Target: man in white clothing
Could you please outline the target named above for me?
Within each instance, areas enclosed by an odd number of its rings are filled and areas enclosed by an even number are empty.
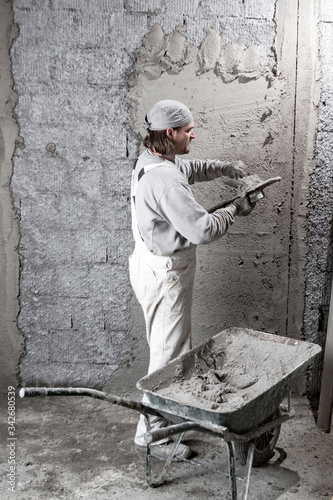
[[[254,206],[247,197],[239,198],[229,205],[210,214],[195,200],[190,187],[194,182],[208,181],[224,176],[236,179],[244,176],[243,164],[239,161],[235,162],[211,160],[183,160],[176,156],[189,153],[191,140],[195,138],[193,117],[189,109],[179,101],[163,100],[154,105],[146,116],[149,131],[143,143],[147,148],[134,165],[132,181],[132,225],[136,248],[130,258],[130,276],[132,285],[145,316],[147,340],[150,350],[149,374],[172,359],[191,349],[191,316],[192,298],[196,261],[195,253],[197,245],[210,243],[222,237],[234,222],[236,216],[250,214]],[[146,449],[143,437],[146,430],[145,419],[141,415],[135,438],[135,450],[145,455]],[[151,454],[160,458],[167,458],[171,445],[165,441],[152,445]],[[153,417],[150,422],[152,430],[169,425],[166,420]],[[176,457],[187,458],[192,451],[181,443],[176,452]]]

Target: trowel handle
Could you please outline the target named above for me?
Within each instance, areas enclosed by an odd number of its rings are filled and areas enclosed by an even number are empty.
[[[265,197],[262,190],[257,190],[259,191],[254,191],[246,194],[243,196],[248,196],[249,200],[251,203],[255,203],[259,200]],[[212,213],[217,210],[223,208],[224,208],[233,203],[236,199],[240,197],[241,196],[237,196],[227,201],[221,203],[207,210],[208,213]]]

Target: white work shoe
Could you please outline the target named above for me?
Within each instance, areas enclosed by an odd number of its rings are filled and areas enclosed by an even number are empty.
[[[150,450],[151,456],[155,457],[162,460],[166,460],[169,456],[174,445],[174,442],[164,444],[160,445],[151,445]],[[180,443],[177,448],[176,452],[173,458],[176,459],[184,459],[188,458],[191,454],[191,449],[187,446],[181,443]],[[135,450],[138,454],[146,455],[147,449],[146,445],[139,445],[135,443]]]

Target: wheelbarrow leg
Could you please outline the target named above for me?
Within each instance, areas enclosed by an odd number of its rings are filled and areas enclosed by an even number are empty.
[[[150,444],[147,443],[146,450],[146,480],[148,485],[150,486],[151,484],[151,455]],[[144,415],[147,431],[151,430],[150,429],[150,422],[149,415],[145,414]]]
[[[233,444],[229,441],[227,441],[228,458],[229,466],[229,473],[231,493],[231,500],[237,500],[237,487],[236,483],[235,462]],[[250,480],[250,476],[252,468],[255,447],[255,443],[254,441],[250,443],[247,458],[246,466],[244,476],[244,482],[242,496],[242,500],[247,500]]]
[[[180,434],[179,435],[166,461],[157,483],[157,485],[162,484],[165,476],[170,466],[176,451],[183,437],[184,433]]]
[[[244,484],[243,489],[242,500],[247,500],[249,487],[251,470],[252,470],[253,456],[254,458],[255,443],[256,442],[252,441],[249,446],[246,464],[246,467],[244,475]]]
[[[165,476],[170,466],[179,445],[185,433],[183,432],[179,434],[179,435],[172,448],[161,473],[157,481],[151,481],[151,447],[149,443],[147,443],[146,460],[146,476],[147,484],[151,487],[157,487],[164,483],[163,482]],[[147,432],[151,431],[150,430],[150,422],[149,415],[145,414],[144,415],[146,423]]]
[[[231,496],[231,500],[237,500],[237,487],[236,483],[235,466],[235,459],[233,446],[231,441],[226,441],[228,453],[228,460],[229,476],[230,482]]]

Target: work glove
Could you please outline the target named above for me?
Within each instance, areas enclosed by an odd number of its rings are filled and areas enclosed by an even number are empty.
[[[250,214],[255,206],[256,203],[251,203],[247,195],[243,197],[240,197],[235,200],[232,204],[236,206],[237,210],[237,216],[246,216]]]
[[[239,160],[235,162],[227,162],[224,167],[223,171],[224,175],[232,179],[236,179],[237,180],[245,176],[245,166],[243,162]]]

